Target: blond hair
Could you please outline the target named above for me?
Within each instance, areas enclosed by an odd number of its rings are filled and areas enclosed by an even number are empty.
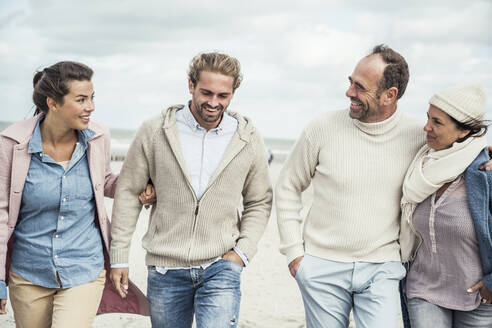
[[[202,53],[195,56],[190,63],[188,75],[189,78],[195,87],[199,80],[201,71],[209,71],[233,77],[233,91],[235,91],[239,86],[242,80],[241,70],[239,61],[237,59],[226,54],[215,52],[209,53]]]

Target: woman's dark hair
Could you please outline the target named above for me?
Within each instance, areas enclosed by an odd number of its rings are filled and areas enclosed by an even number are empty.
[[[466,140],[471,137],[480,137],[486,134],[488,129],[489,123],[490,125],[489,121],[479,120],[474,120],[466,122],[461,122],[457,120],[453,117],[449,116],[454,123],[457,127],[459,129],[463,131],[468,130],[470,131],[466,136],[457,140],[460,143]]]
[[[69,87],[69,82],[74,80],[81,81],[90,81],[92,77],[93,73],[92,69],[85,65],[80,63],[68,61],[63,61],[57,63],[38,72],[34,75],[33,82],[34,91],[33,92],[33,102],[36,107],[34,115],[41,113],[45,114],[48,112],[47,97],[51,98],[60,104],[63,104],[63,97],[70,92]]]

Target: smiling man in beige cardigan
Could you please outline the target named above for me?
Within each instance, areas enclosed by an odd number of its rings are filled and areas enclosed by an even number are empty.
[[[141,241],[147,252],[146,261],[148,268],[148,296],[153,327],[191,327],[194,314],[198,327],[237,327],[240,298],[240,275],[243,268],[253,256],[270,214],[272,195],[265,149],[260,135],[247,118],[226,110],[241,80],[239,61],[222,53],[204,53],[196,56],[191,63],[188,76],[189,89],[192,99],[187,104],[172,106],[164,110],[161,115],[145,122],[139,130],[130,148],[121,172],[113,209],[111,255],[111,278],[115,287],[124,298],[126,292],[130,243],[141,208],[137,196],[146,185],[149,178],[153,181],[158,199],[152,210],[147,233]]]

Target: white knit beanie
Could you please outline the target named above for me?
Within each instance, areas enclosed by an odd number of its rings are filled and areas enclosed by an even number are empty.
[[[485,113],[485,107],[486,97],[482,86],[478,84],[471,84],[450,88],[437,93],[429,100],[429,103],[437,107],[461,123],[466,123],[477,120],[483,120]]]

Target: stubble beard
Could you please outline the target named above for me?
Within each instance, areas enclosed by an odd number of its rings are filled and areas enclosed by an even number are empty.
[[[356,100],[355,101],[359,103],[362,107],[360,111],[354,112],[350,107],[349,110],[349,115],[352,119],[356,119],[362,122],[367,122],[371,114],[373,115],[380,112],[380,107],[376,101],[372,106],[369,102],[370,101],[363,102],[361,101],[357,98],[354,97],[349,99],[352,101]],[[375,99],[379,101],[379,98]]]
[[[362,102],[357,98],[351,98],[351,101],[355,101],[360,104],[361,108],[359,111],[355,111],[350,108],[349,109],[349,115],[352,119],[356,119],[360,121],[364,121],[367,117],[369,112],[370,105],[368,103],[364,103]]]
[[[216,114],[214,115],[210,115],[206,114],[206,109],[209,108],[213,108],[204,103],[200,105],[199,105],[195,103],[195,111],[201,119],[205,122],[209,123],[213,123],[221,120],[222,115],[225,110],[223,106],[222,105],[218,105],[216,109]]]

